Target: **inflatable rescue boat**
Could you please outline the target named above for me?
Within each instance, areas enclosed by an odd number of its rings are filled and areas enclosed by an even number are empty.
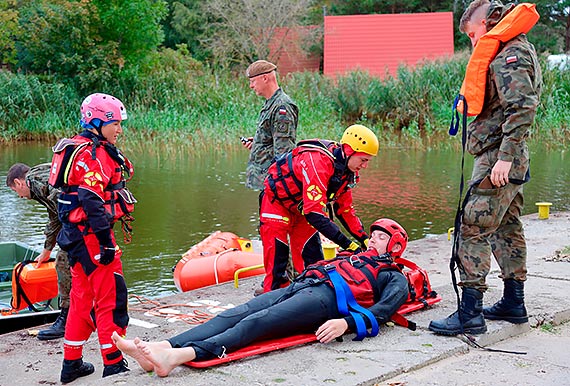
[[[250,277],[264,273],[262,253],[255,252],[251,240],[241,238],[230,232],[216,231],[201,242],[191,247],[188,251],[184,253],[181,259],[174,268],[173,276],[176,287],[183,292],[207,286],[226,282],[234,280],[236,272],[242,277]]]

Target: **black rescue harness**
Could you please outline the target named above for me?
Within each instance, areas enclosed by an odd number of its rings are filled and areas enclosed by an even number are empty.
[[[275,198],[285,204],[298,203],[302,200],[303,188],[303,184],[300,178],[295,175],[293,167],[293,159],[299,154],[308,151],[317,151],[329,156],[334,163],[334,172],[328,183],[327,192],[327,198],[329,202],[333,201],[338,194],[341,193],[344,187],[356,185],[357,180],[356,175],[348,169],[347,165],[348,159],[343,152],[342,147],[337,142],[317,139],[301,140],[295,149],[279,156],[275,160],[275,174],[269,173],[268,178],[269,186]],[[278,186],[281,186],[285,192],[286,196],[282,198],[278,191]],[[297,189],[293,193],[290,187],[289,181],[293,182]]]

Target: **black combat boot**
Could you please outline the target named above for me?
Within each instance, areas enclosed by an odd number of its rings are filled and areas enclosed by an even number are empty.
[[[459,334],[463,332],[471,334],[480,334],[487,331],[482,311],[482,307],[483,293],[476,289],[472,288],[464,288],[462,292],[462,297],[459,310],[444,319],[431,321],[429,325],[429,329],[437,334],[448,335],[450,336]]]
[[[127,361],[123,358],[122,360],[114,364],[110,365],[105,365],[102,377],[105,377],[117,374],[124,372],[130,371],[131,370],[127,367],[128,365]]]
[[[85,362],[81,359],[72,360],[68,360],[64,359],[61,373],[60,377],[60,381],[64,384],[69,383],[75,380],[80,377],[86,376],[92,374],[94,371],[94,367],[91,363]]]
[[[483,309],[484,317],[490,320],[504,320],[516,324],[520,324],[528,322],[528,318],[527,311],[524,304],[524,282],[513,279],[506,279],[504,282],[504,288],[503,297],[491,307],[486,307]]]
[[[37,336],[39,340],[49,340],[61,338],[64,336],[67,317],[69,308],[62,308],[58,317],[52,325],[47,329],[39,331],[38,336]]]

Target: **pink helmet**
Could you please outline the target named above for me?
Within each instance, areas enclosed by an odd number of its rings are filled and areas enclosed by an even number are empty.
[[[385,218],[381,218],[376,221],[371,225],[370,230],[371,234],[375,230],[379,230],[389,235],[390,239],[387,246],[387,250],[392,256],[396,257],[400,257],[403,253],[406,248],[408,241],[408,236],[406,231],[400,224],[393,220]],[[401,244],[401,250],[398,252],[393,252],[392,250],[396,244]]]
[[[95,128],[100,127],[106,123],[114,121],[121,121],[127,119],[127,113],[123,104],[119,99],[107,94],[99,93],[95,93],[86,97],[82,103],[81,108],[81,121],[83,125],[94,126]]]

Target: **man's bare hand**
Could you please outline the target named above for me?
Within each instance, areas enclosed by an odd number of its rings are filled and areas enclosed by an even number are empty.
[[[316,334],[317,339],[322,343],[329,343],[334,339],[340,336],[346,332],[348,328],[347,322],[343,319],[332,319],[327,321],[319,327]]]
[[[37,263],[37,268],[39,268],[40,267],[42,263],[46,262],[50,257],[51,251],[46,249],[42,249],[44,250],[35,258],[35,260]]]
[[[251,150],[251,149],[253,142],[253,137],[241,137],[240,139],[242,143],[243,146],[249,150]]]
[[[498,160],[492,169],[491,174],[491,181],[495,187],[501,187],[509,183],[509,173],[513,162],[501,161],[503,160]]]

